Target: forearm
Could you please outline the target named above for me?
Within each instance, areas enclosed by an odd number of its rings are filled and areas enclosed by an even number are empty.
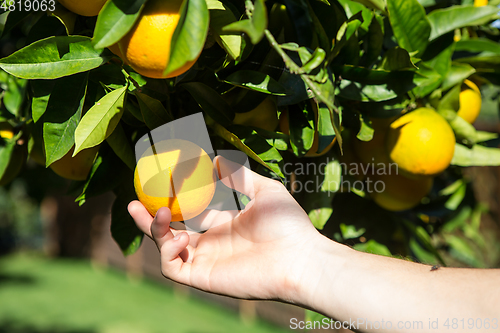
[[[500,270],[492,270],[440,268],[432,271],[431,267],[402,260],[358,252],[323,237],[315,245],[318,257],[311,261],[297,290],[296,302],[340,321],[360,323],[359,331],[374,331],[409,332],[408,325],[413,325],[409,331],[437,331],[432,327],[438,319],[439,331],[468,332],[474,331],[468,323],[469,318],[475,319],[482,318],[472,327],[477,328],[482,321],[484,330],[485,319],[489,319],[490,329],[485,331],[492,331],[495,324],[500,329]],[[386,323],[385,330],[380,327],[370,330],[370,323],[380,325],[382,320]],[[452,327],[453,318],[457,318],[458,326]],[[393,329],[387,329],[390,321]],[[444,326],[448,318],[449,327]]]

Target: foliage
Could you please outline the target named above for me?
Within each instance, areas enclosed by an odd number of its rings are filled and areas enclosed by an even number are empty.
[[[78,16],[58,4],[55,11],[40,12],[20,10],[7,11],[0,16],[3,23],[1,42],[13,49],[3,48],[4,56],[0,61],[0,84],[3,91],[0,120],[15,125],[17,144],[26,145],[32,156],[38,147],[44,147],[46,168],[74,148],[74,154],[83,149],[100,146],[99,154],[86,181],[73,184],[80,194],[77,199],[82,205],[88,197],[112,190],[117,196],[113,211],[113,234],[125,253],[132,253],[139,247],[141,235],[125,212],[126,205],[133,197],[134,143],[141,137],[158,126],[193,113],[203,112],[215,149],[237,148],[248,154],[257,172],[289,181],[288,163],[313,163],[320,168],[314,175],[294,172],[299,180],[319,179],[321,186],[313,193],[301,193],[292,185],[290,189],[308,213],[315,226],[327,235],[364,251],[407,256],[420,261],[444,263],[431,236],[435,233],[468,264],[479,265],[473,254],[457,235],[445,235],[450,223],[466,228],[465,237],[477,240],[478,208],[461,166],[500,165],[500,150],[494,146],[496,135],[480,131],[458,118],[460,85],[468,78],[484,86],[500,85],[500,32],[490,23],[498,18],[497,0],[484,7],[475,7],[468,1],[380,0],[290,0],[276,1],[188,0],[183,7],[181,22],[174,33],[168,71],[181,67],[188,60],[196,58],[198,50],[204,48],[195,66],[176,78],[160,80],[141,76],[108,50],[129,31],[140,16],[145,0],[109,0],[97,17]],[[438,177],[427,203],[401,213],[390,213],[375,206],[342,168],[339,160],[349,147],[345,144],[348,131],[364,141],[372,140],[373,130],[371,119],[392,117],[420,106],[432,107],[445,117],[458,139],[452,167]],[[290,113],[289,135],[278,129],[274,132],[232,123],[236,113],[251,111],[266,98],[272,98],[278,105],[278,114],[286,110]],[[352,185],[348,206],[362,205],[356,214],[373,223],[374,213],[388,218],[371,233],[341,223],[360,220],[341,214],[346,185]],[[336,138],[338,146],[326,155],[313,159],[303,159],[317,135],[320,152]],[[4,173],[9,157],[9,140],[1,148],[0,175]],[[240,91],[238,102],[230,105],[225,97],[231,91]],[[211,23],[208,36],[203,33],[207,19]],[[317,115],[312,112],[310,100],[317,106]]]

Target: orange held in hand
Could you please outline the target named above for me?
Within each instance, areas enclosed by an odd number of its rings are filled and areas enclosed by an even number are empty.
[[[178,139],[170,139],[157,143],[146,151],[139,160],[135,169],[134,182],[137,197],[153,217],[160,207],[168,207],[171,211],[172,221],[181,221],[190,219],[202,213],[210,203],[215,193],[216,183],[215,171],[211,158],[201,147],[189,141]]]

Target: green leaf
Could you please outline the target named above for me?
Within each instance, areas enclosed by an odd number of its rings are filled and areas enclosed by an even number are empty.
[[[96,49],[101,49],[105,47],[108,47],[118,42],[133,26],[139,16],[144,4],[146,0],[110,0],[105,3],[98,16],[93,38],[92,43]]]
[[[454,156],[451,162],[452,165],[460,166],[464,167],[471,166],[496,166],[500,165],[500,149],[496,148],[489,148],[479,145],[475,145],[470,149],[462,145],[457,143],[455,146],[455,151]]]
[[[229,56],[234,60],[240,60],[243,41],[240,33],[232,33],[223,31],[223,27],[232,23],[237,22],[237,19],[231,10],[223,3],[217,0],[207,0],[207,5],[210,15],[210,27],[218,44],[225,49]]]
[[[457,116],[455,113],[451,113],[451,117],[447,115],[445,111],[459,111],[459,97],[461,89],[460,85],[456,85],[454,88],[449,91],[443,96],[439,102],[438,111],[440,111],[443,116],[450,121]]]
[[[326,208],[319,208],[311,210],[308,214],[308,216],[311,221],[313,225],[316,229],[322,230],[325,224],[327,223],[333,212],[333,208],[324,207]]]
[[[82,73],[63,78],[56,81],[53,91],[49,98],[48,104],[46,110],[41,119],[43,126],[43,137],[46,155],[46,165],[47,167],[64,156],[73,146],[75,142],[75,131],[80,121],[82,114],[83,106],[86,94],[88,73]]]
[[[296,156],[304,156],[312,147],[314,140],[314,135],[316,130],[315,123],[315,118],[311,103],[308,101],[301,103],[297,107],[289,108],[288,115],[290,142],[293,151]]]
[[[144,235],[137,227],[134,221],[128,212],[127,207],[130,202],[135,198],[131,195],[120,195],[115,200],[112,207],[111,233],[113,238],[118,244],[124,255],[130,255],[136,252],[140,247]]]
[[[193,97],[203,110],[212,118],[219,123],[226,127],[230,126],[234,118],[234,113],[229,105],[215,90],[200,82],[190,82],[190,83],[181,84]]]
[[[347,240],[348,239],[354,239],[358,238],[363,235],[366,231],[366,229],[364,228],[357,229],[354,225],[346,225],[342,222],[339,226],[343,238]]]
[[[475,38],[471,39],[464,39],[456,42],[455,51],[464,51],[476,53],[500,54],[500,44],[489,39],[485,38]]]
[[[409,241],[409,247],[412,252],[419,261],[425,264],[431,264],[433,265],[438,263],[437,259],[436,258],[431,252],[427,251],[423,248],[422,247],[414,237],[411,237]]]
[[[372,85],[365,85],[358,82],[355,82],[345,79],[341,81],[339,87],[340,91],[339,96],[347,99],[360,101],[365,102],[372,102],[387,101],[396,98],[398,95],[398,93],[390,88],[388,84]]]
[[[62,36],[57,37],[50,37],[33,43],[7,57],[0,59],[0,68],[17,77],[29,79],[52,79],[87,71],[99,66],[111,58],[103,54],[102,50],[96,50],[92,47],[90,38],[81,36]]]
[[[111,135],[120,120],[124,110],[125,97],[127,92],[128,87],[126,86],[109,93],[102,98],[84,115],[75,131],[75,150],[73,156],[74,156],[84,149],[96,146],[102,142]]]
[[[131,146],[131,144],[127,138],[122,126],[119,122],[115,129],[112,133],[106,140],[109,145],[115,153],[132,171],[135,170],[135,163],[136,163],[134,150]]]
[[[179,23],[176,28],[172,39],[171,52],[167,67],[163,74],[173,73],[191,62],[196,61],[204,47],[206,38],[208,33],[209,23],[209,12],[205,0],[188,0],[183,3],[181,10],[183,14]]]
[[[58,80],[31,80],[30,84],[33,97],[32,98],[32,118],[34,122],[37,122],[42,116],[46,110],[49,100],[51,94],[57,81]]]
[[[4,92],[3,99],[3,103],[7,110],[14,115],[19,116],[19,112],[26,98],[25,94],[28,81],[23,79],[19,79],[10,75],[7,82],[7,88]]]
[[[260,157],[258,153],[254,152],[247,144],[252,144],[253,142],[248,139],[246,143],[242,140],[235,134],[232,133],[218,123],[214,122],[211,125],[212,128],[217,135],[225,140],[240,150],[245,153],[251,158],[266,168],[272,171],[276,174],[282,178],[285,178],[280,169],[273,164],[275,163],[267,163]],[[267,147],[265,147],[263,153],[272,149],[270,156],[276,158],[279,154],[279,159],[282,160],[281,156],[275,148],[269,145],[266,140]],[[258,141],[257,144],[261,144]]]
[[[424,8],[419,4],[417,0],[387,0],[387,5],[390,21],[394,34],[398,41],[398,45],[410,52],[416,52],[417,55],[423,53],[427,46],[429,37],[431,33],[431,27],[427,18]]]
[[[111,152],[107,146],[101,146],[100,149],[99,154],[94,163],[85,183],[82,191],[75,201],[83,205],[88,198],[94,197],[103,194],[112,190],[119,186],[124,182],[131,184],[131,180],[133,176],[132,170],[129,170],[116,155]]]
[[[13,153],[16,146],[16,140],[11,140],[4,145],[0,145],[0,179],[2,179],[7,171],[11,160],[11,157]]]
[[[471,66],[467,64],[458,63],[452,62],[451,66],[447,74],[444,78],[441,87],[442,90],[445,91],[458,84],[462,82],[477,71]]]
[[[426,65],[421,63],[419,65],[419,69],[415,77],[414,82],[417,86],[413,91],[417,97],[423,97],[428,95],[432,92],[439,87],[443,79],[441,75],[436,71],[432,68]]]
[[[379,243],[372,239],[365,243],[359,243],[354,245],[353,248],[358,251],[386,256],[392,256],[392,255],[388,248],[384,245]]]
[[[337,56],[348,42],[356,33],[361,25],[362,16],[361,13],[357,13],[350,18],[342,24],[337,33],[335,43],[330,55],[330,60]]]
[[[256,45],[263,38],[265,30],[267,27],[268,22],[266,6],[263,0],[255,0],[253,7],[252,16],[248,19],[235,22],[223,27],[223,32],[239,32],[246,33],[249,37],[252,44]],[[248,6],[248,2],[246,5]]]
[[[318,111],[318,120],[316,128],[318,133],[318,152],[322,152],[336,137],[335,126],[335,121],[332,117],[332,114],[329,109],[324,103],[317,104]],[[338,116],[334,112],[333,116]]]
[[[385,1],[383,0],[354,0],[352,1],[358,2],[364,5],[365,7],[379,10],[383,12],[385,12]]]
[[[171,121],[174,120],[172,115],[168,112],[160,101],[156,99],[145,94],[140,93],[136,90],[135,94],[138,100],[141,113],[144,120],[149,129],[154,129]]]
[[[450,233],[454,231],[459,228],[463,227],[466,223],[467,220],[471,214],[472,210],[470,206],[465,206],[460,210],[458,214],[448,221],[443,225],[443,231],[446,233]]]
[[[469,244],[463,239],[457,236],[453,235],[445,235],[446,242],[450,245],[451,249],[450,253],[456,258],[461,261],[471,266],[480,268],[484,267],[484,263],[478,258],[475,252]]]
[[[463,182],[460,187],[456,190],[446,202],[444,206],[448,209],[453,211],[457,209],[462,202],[464,198],[466,193],[467,185]]]
[[[339,191],[342,181],[342,168],[338,160],[333,160],[328,162],[324,170],[325,177],[322,184],[321,191],[326,192],[330,192],[334,193]]]
[[[473,7],[475,6],[453,6],[448,8],[433,10],[427,17],[432,29],[430,36],[431,41],[447,33],[459,28],[486,24],[497,17],[498,8],[491,6]]]
[[[423,245],[425,249],[431,253],[440,261],[442,265],[446,265],[443,259],[437,251],[435,247],[432,245],[431,238],[427,232],[423,227],[414,225],[413,223],[403,218],[403,223],[416,239]]]
[[[409,54],[407,50],[399,47],[395,47],[388,50],[385,54],[379,67],[379,69],[390,71],[403,70],[411,70],[417,68],[413,63]]]
[[[261,72],[250,70],[242,70],[233,73],[227,77],[224,81],[230,84],[235,85],[253,90],[264,93],[273,95],[282,96],[286,95],[286,91],[284,87],[279,83],[271,77]]]
[[[357,139],[361,140],[362,141],[371,141],[373,137],[374,133],[374,129],[372,128],[370,119],[368,117],[360,115],[360,129],[357,135],[356,134]]]
[[[368,32],[364,38],[365,49],[365,53],[360,61],[360,65],[365,65],[365,67],[370,67],[377,58],[378,58],[382,51],[384,39],[384,35],[381,24],[379,22],[379,16],[375,13],[375,17],[370,24]]]
[[[361,27],[363,30],[368,31],[370,25],[372,21],[374,15],[373,11],[369,9],[365,6],[360,3],[354,1],[348,0],[339,0],[339,3],[343,6],[347,16],[349,18],[360,12],[361,12],[363,20]]]

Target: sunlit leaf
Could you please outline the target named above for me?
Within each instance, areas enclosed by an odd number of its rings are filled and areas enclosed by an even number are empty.
[[[146,0],[110,0],[105,3],[98,16],[93,38],[92,43],[96,49],[100,49],[111,46],[117,42],[132,28],[140,13]]]
[[[127,86],[113,91],[107,94],[102,98],[84,115],[75,131],[75,151],[73,155],[84,149],[96,146],[102,142],[111,135],[120,120],[124,110],[125,98],[127,90]]]
[[[90,38],[81,36],[64,36],[62,37],[50,37],[33,43],[7,57],[0,59],[0,68],[13,75],[21,78],[32,79],[52,79],[87,71],[99,66],[112,57],[104,54],[102,50],[96,50],[92,47]]]

